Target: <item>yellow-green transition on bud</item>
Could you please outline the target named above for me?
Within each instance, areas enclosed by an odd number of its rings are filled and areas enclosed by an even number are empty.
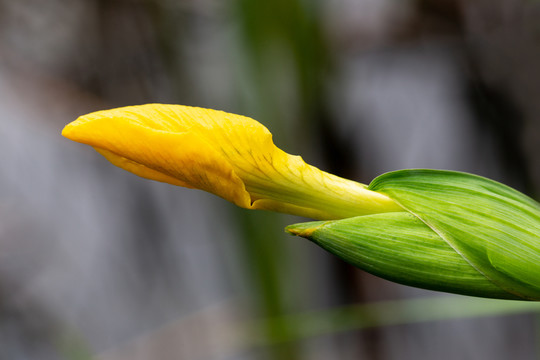
[[[305,163],[301,157],[288,154],[275,146],[270,131],[261,124],[251,118],[214,110],[180,105],[148,104],[95,112],[80,117],[63,129],[62,135],[72,140],[92,146],[110,162],[141,177],[185,187],[199,189],[215,194],[243,208],[276,211],[319,219],[336,219],[379,212],[400,211],[404,210],[384,194],[368,190],[365,185],[327,173]]]
[[[368,186],[327,173],[305,163],[300,157],[287,154],[273,144],[271,133],[261,124],[250,118],[220,111],[177,105],[149,104],[95,112],[81,117],[64,128],[62,134],[72,140],[92,146],[113,164],[142,177],[175,185],[209,191],[244,208],[276,211],[332,221],[297,224],[286,228],[290,233],[308,238],[339,257],[373,274],[404,284],[430,289],[477,296],[507,299],[540,300],[540,207],[538,203],[517,191],[494,181],[464,173],[436,170],[404,170],[385,174],[377,178]]]
[[[380,175],[370,184],[369,189],[384,193],[401,205],[407,212],[369,215],[334,221],[305,223],[286,227],[290,233],[308,238],[325,249],[354,265],[376,275],[396,282],[428,289],[476,296],[506,299],[540,300],[540,208],[538,203],[517,191],[495,181],[466,173],[436,170],[403,170]]]

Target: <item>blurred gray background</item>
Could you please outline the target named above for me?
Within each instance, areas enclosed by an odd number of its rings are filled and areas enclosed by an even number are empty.
[[[87,112],[120,106],[156,102],[209,107],[254,117],[270,129],[278,146],[325,170],[365,183],[385,171],[423,167],[468,171],[506,183],[538,199],[540,175],[540,2],[531,0],[315,0],[197,0],[0,0],[0,228],[0,359],[98,359],[102,360],[147,359],[536,359],[540,358],[538,311],[502,312],[496,316],[448,316],[444,320],[418,322],[402,305],[411,299],[455,299],[456,307],[469,299],[396,285],[353,268],[306,241],[283,234],[283,226],[305,219],[239,209],[210,194],[140,179],[109,164],[93,150],[60,137],[62,126]],[[412,320],[398,325],[373,323],[368,330],[338,319],[335,327],[320,333],[299,333],[292,322],[268,321],[290,315],[356,307],[381,302]],[[445,317],[444,308],[425,308],[434,318]]]

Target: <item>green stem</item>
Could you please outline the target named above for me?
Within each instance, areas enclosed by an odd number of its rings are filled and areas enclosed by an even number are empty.
[[[238,210],[238,218],[243,234],[242,243],[245,254],[246,268],[251,277],[254,290],[254,296],[257,302],[257,310],[263,318],[279,318],[284,316],[285,312],[282,290],[287,279],[280,274],[280,267],[287,263],[284,237],[281,231],[278,232],[270,229],[282,229],[279,220],[279,215],[268,213],[258,213],[250,212],[246,214],[246,210]],[[258,323],[254,331],[263,336],[265,344],[274,345],[269,348],[272,358],[278,360],[293,360],[298,359],[295,343],[282,343],[280,339],[295,336],[290,331],[290,324],[278,322],[263,321]]]
[[[401,300],[355,305],[303,313],[280,316],[262,321],[264,324],[254,323],[254,327],[276,326],[289,329],[278,338],[266,338],[258,336],[255,332],[251,332],[252,336],[248,342],[254,345],[260,346],[278,343],[295,342],[317,336],[370,328],[435,321],[451,320],[465,318],[501,316],[528,313],[538,313],[540,309],[540,302],[531,302],[485,299],[462,296],[441,296],[406,300]],[[535,316],[540,320],[540,315]]]

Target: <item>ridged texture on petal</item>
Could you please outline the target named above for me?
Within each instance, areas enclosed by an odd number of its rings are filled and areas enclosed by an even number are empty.
[[[258,122],[246,117],[214,110],[175,105],[149,104],[95,112],[79,118],[64,129],[63,135],[75,141],[91,145],[115,165],[143,177],[176,185],[200,189],[211,192],[245,208],[274,210],[323,219],[343,218],[363,214],[403,210],[400,206],[386,196],[369,190],[364,185],[329,174],[307,164],[299,157],[287,154],[273,145],[271,133]]]

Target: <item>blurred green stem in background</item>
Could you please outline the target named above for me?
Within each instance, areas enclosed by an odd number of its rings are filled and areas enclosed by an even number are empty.
[[[324,37],[321,21],[321,9],[318,1],[282,0],[267,2],[248,0],[234,0],[233,17],[240,22],[239,35],[244,57],[242,67],[238,72],[238,76],[244,77],[248,87],[244,93],[246,98],[244,102],[247,112],[256,115],[248,110],[254,110],[259,120],[268,125],[272,125],[272,132],[281,139],[286,139],[286,143],[291,151],[296,152],[294,134],[287,130],[292,128],[306,132],[313,128],[320,114],[320,108],[324,106],[324,81],[327,77],[330,67],[330,54]]]
[[[72,331],[65,329],[60,333],[56,341],[56,347],[65,360],[89,360],[94,358],[90,347],[85,341],[76,331]]]
[[[267,318],[280,317],[287,312],[283,297],[285,284],[291,278],[283,276],[283,267],[290,263],[287,256],[289,252],[284,250],[286,246],[284,239],[280,231],[274,231],[279,228],[280,220],[283,216],[277,214],[261,213],[257,212],[254,217],[252,213],[246,214],[244,210],[237,209],[236,213],[240,227],[243,233],[240,238],[244,252],[246,267],[249,271],[255,293],[250,295],[255,297],[258,315]],[[271,344],[280,344],[271,348],[271,353],[275,359],[295,359],[299,358],[293,343],[281,344],[276,340],[294,335],[288,332],[290,328],[288,323],[260,322],[257,333],[262,332]]]
[[[321,103],[320,97],[323,92],[321,78],[324,73],[327,54],[321,34],[322,30],[318,15],[318,2],[308,2],[297,0],[258,1],[250,0],[234,0],[231,7],[232,15],[239,23],[241,68],[236,71],[247,88],[240,89],[240,99],[247,113],[255,115],[271,128],[274,135],[284,141],[287,148],[295,146],[292,133],[300,130],[307,134],[307,119],[318,110],[312,107]],[[290,247],[281,233],[274,234],[270,229],[279,229],[282,225],[281,216],[266,214],[247,214],[242,210],[239,214],[239,221],[245,230],[244,246],[249,267],[252,271],[253,281],[257,283],[261,290],[258,298],[262,317],[279,317],[286,312],[284,290],[288,281],[295,281],[295,278],[280,276],[279,270],[291,264],[283,256],[285,247]],[[266,335],[271,343],[284,336],[290,337],[288,323],[261,323]],[[292,342],[286,347],[274,348],[273,359],[300,359],[299,353]]]
[[[506,316],[530,313],[540,313],[540,303],[484,299],[461,296],[438,296],[401,300],[383,301],[379,302],[331,308],[331,309],[294,314],[263,320],[264,323],[270,322],[277,326],[287,327],[289,331],[280,338],[269,339],[264,336],[259,337],[255,334],[248,342],[258,346],[269,345],[268,341],[275,342],[292,342],[304,340],[313,337],[370,328],[448,320],[465,319],[480,317]],[[262,324],[254,324],[255,328],[260,327]],[[536,324],[537,334],[540,325]]]

